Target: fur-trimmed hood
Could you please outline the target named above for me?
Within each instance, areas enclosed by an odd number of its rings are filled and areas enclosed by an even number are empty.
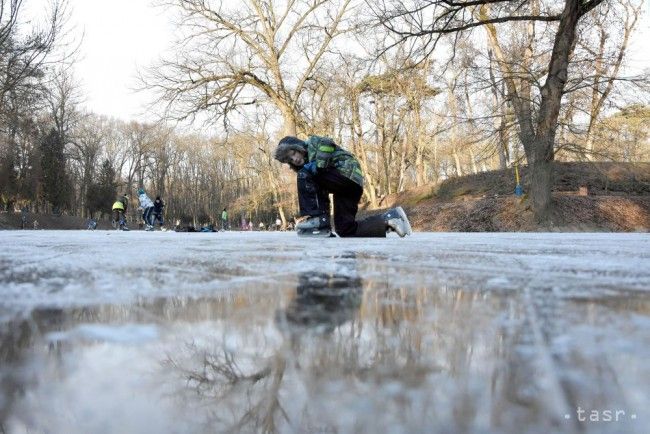
[[[303,141],[293,136],[286,136],[281,139],[277,146],[275,150],[274,158],[282,163],[290,164],[289,151],[293,150],[301,152],[306,155],[307,151],[307,144]]]

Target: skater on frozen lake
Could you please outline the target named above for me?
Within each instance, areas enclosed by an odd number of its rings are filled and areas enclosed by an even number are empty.
[[[112,223],[114,228],[121,230],[129,230],[126,224],[125,216],[128,206],[128,199],[129,199],[127,194],[123,194],[123,195],[117,198],[112,207]]]
[[[221,229],[222,231],[226,231],[228,228],[228,213],[226,208],[224,208],[221,214]]]
[[[156,196],[153,206],[152,223],[155,226],[156,221],[158,221],[160,225],[161,230],[165,230],[164,227],[163,209],[165,206],[164,202],[160,196]]]
[[[93,218],[91,217],[87,222],[87,230],[95,230],[97,227],[97,221]]]
[[[296,224],[296,230],[302,235],[327,235],[332,231],[329,216],[330,203],[328,194],[334,194],[334,223],[337,234],[342,237],[385,237],[387,232],[394,231],[401,237],[411,234],[411,227],[406,215],[401,207],[393,208],[382,214],[369,217],[361,221],[355,221],[359,202],[363,193],[363,175],[358,161],[353,155],[340,147],[331,138],[311,136],[305,141],[292,136],[285,136],[279,143],[275,151],[275,159],[290,166],[297,174],[298,195],[301,221]]]
[[[144,222],[145,226],[145,230],[149,231],[153,231],[153,220],[154,204],[152,200],[148,196],[143,188],[138,189],[138,196],[140,207],[142,210],[142,218]]]

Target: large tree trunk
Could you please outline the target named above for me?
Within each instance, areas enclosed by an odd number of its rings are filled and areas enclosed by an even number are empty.
[[[297,123],[294,114],[289,110],[282,110],[283,120],[283,136],[297,136]]]
[[[541,90],[542,97],[538,116],[536,137],[531,146],[532,150],[533,161],[529,160],[531,171],[531,195],[532,205],[536,220],[541,223],[549,223],[551,218],[552,163],[554,159],[554,148],[555,136],[563,91],[567,80],[567,72],[570,56],[574,46],[577,23],[581,15],[580,0],[567,0],[561,17],[552,52],[547,80]]]
[[[569,59],[575,44],[576,28],[579,18],[589,10],[599,4],[601,0],[593,0],[581,9],[581,0],[566,0],[565,7],[562,13],[556,35],[549,65],[549,70],[546,81],[541,90],[541,102],[535,125],[533,120],[528,98],[525,98],[529,88],[525,86],[518,91],[511,69],[498,43],[496,29],[492,24],[486,26],[489,41],[503,74],[508,91],[519,125],[519,135],[525,151],[531,173],[530,197],[536,220],[540,223],[549,223],[551,218],[552,163],[554,159],[554,144],[563,91],[566,83]],[[487,17],[487,9],[484,5],[480,10],[481,18]],[[535,34],[530,28],[528,34]]]
[[[552,197],[551,195],[553,182],[553,156],[538,155],[533,163],[529,163],[530,177],[530,195],[533,212],[538,223],[547,223],[551,221],[552,213],[551,201]],[[541,151],[549,149],[548,144],[536,143],[535,148]],[[551,142],[550,148],[552,150],[553,146]]]

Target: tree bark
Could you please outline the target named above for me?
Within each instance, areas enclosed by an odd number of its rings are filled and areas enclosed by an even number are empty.
[[[599,4],[602,0],[592,0],[582,5],[581,0],[566,0],[555,38],[546,81],[541,90],[541,101],[539,111],[534,123],[530,103],[530,98],[526,97],[528,86],[518,90],[512,72],[498,43],[495,26],[491,24],[486,26],[489,41],[501,69],[519,126],[519,135],[525,151],[531,173],[530,198],[536,220],[540,223],[550,223],[551,216],[552,163],[554,159],[554,146],[561,101],[566,83],[569,60],[576,40],[576,27],[581,16]],[[487,18],[487,9],[485,5],[480,8],[481,19]],[[529,38],[535,32],[529,28]]]
[[[555,136],[563,91],[566,84],[569,59],[575,44],[576,29],[578,21],[581,15],[580,0],[566,0],[565,7],[562,13],[552,52],[547,79],[541,90],[541,102],[538,116],[536,137],[532,142],[532,161],[528,160],[531,171],[531,201],[536,220],[540,223],[551,223],[551,192],[553,180],[552,173],[552,163],[554,159],[554,148]]]

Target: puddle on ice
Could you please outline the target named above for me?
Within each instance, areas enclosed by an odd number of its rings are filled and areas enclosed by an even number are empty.
[[[613,260],[611,273],[598,272],[583,280],[555,266],[562,258],[547,259],[546,280],[539,276],[546,266],[535,262],[530,236],[516,250],[529,249],[524,256],[500,257],[489,245],[500,243],[493,235],[455,242],[447,235],[405,239],[398,256],[372,242],[341,246],[324,242],[318,255],[301,247],[303,241],[277,234],[259,239],[263,247],[284,242],[281,255],[262,254],[251,236],[245,243],[227,233],[220,241],[230,257],[201,238],[193,245],[209,251],[193,262],[196,251],[177,249],[172,233],[170,252],[157,252],[134,274],[112,276],[119,289],[100,295],[100,288],[110,288],[102,273],[82,266],[84,287],[74,283],[74,265],[61,272],[60,292],[47,296],[47,273],[38,275],[36,284],[14,270],[27,266],[13,256],[14,273],[1,276],[11,297],[4,302],[0,327],[0,433],[122,433],[283,432],[328,433],[385,432],[503,433],[645,432],[650,404],[650,313],[646,291],[616,292],[616,279],[624,279],[624,287],[643,288],[650,280],[639,273],[639,265]],[[583,256],[569,240],[566,249],[588,275],[588,261],[604,264],[603,258],[588,257],[590,246],[582,233]],[[127,246],[122,254],[133,261],[124,267],[131,271],[142,250]],[[618,421],[604,421],[613,409],[626,412]],[[608,299],[575,297],[570,294],[604,294]],[[548,251],[548,240],[541,238],[539,250]],[[626,241],[611,243],[625,252]],[[57,263],[46,263],[41,269],[57,269]],[[509,234],[501,250],[515,242]],[[603,240],[596,237],[593,243],[603,249]],[[470,253],[476,243],[484,253]],[[597,413],[599,421],[587,419]]]

